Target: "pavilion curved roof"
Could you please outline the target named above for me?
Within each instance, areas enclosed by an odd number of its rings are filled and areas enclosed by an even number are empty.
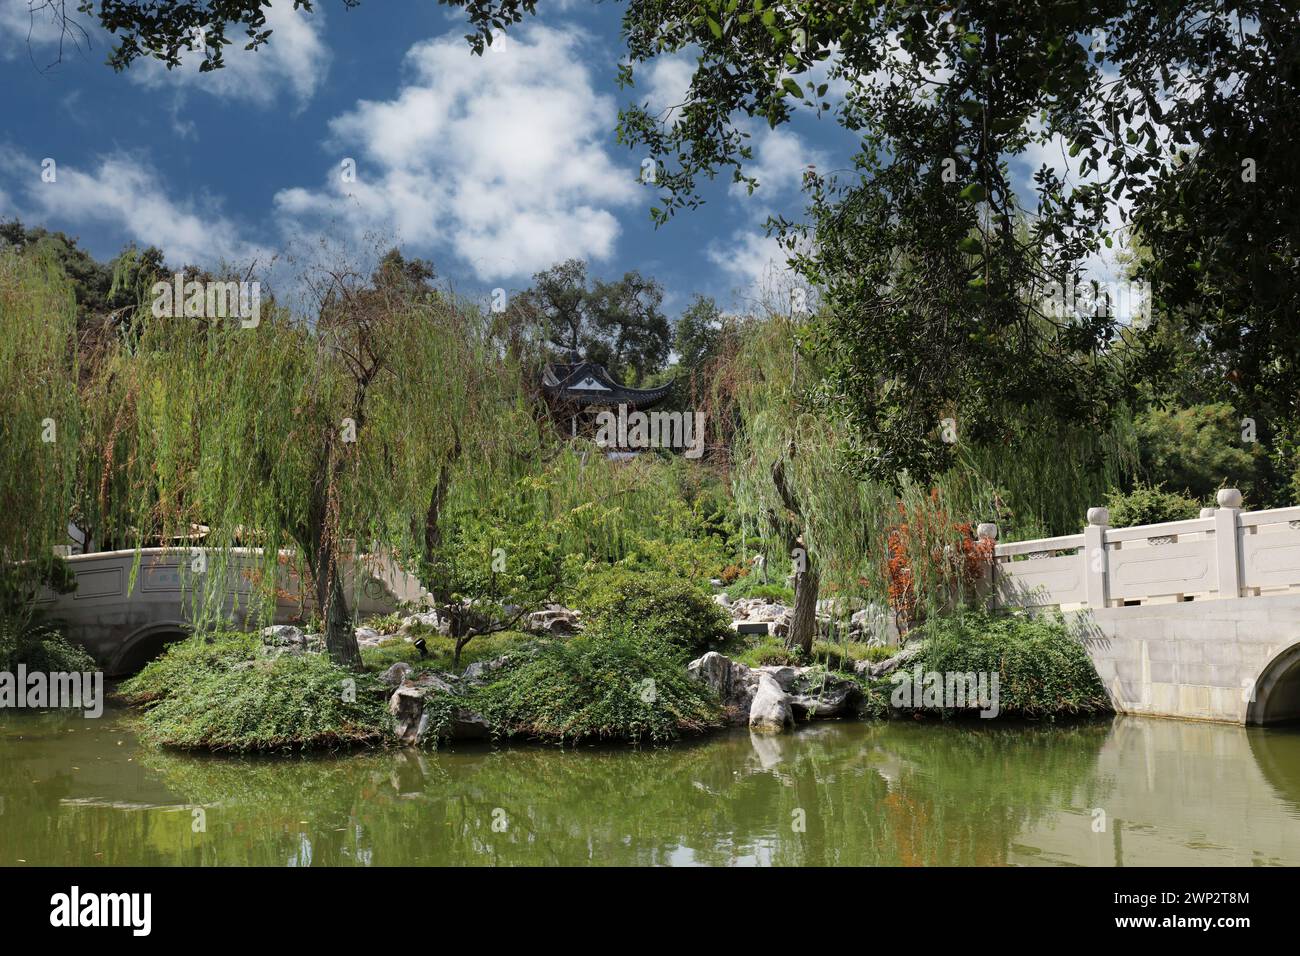
[[[625,386],[616,380],[602,364],[584,361],[575,363],[548,363],[543,370],[542,383],[544,390],[552,400],[578,404],[615,406],[625,404],[646,408],[662,400],[672,390],[674,382],[648,389],[636,389]]]

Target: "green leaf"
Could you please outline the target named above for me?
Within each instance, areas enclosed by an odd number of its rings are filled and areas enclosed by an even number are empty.
[[[723,35],[722,27],[720,23],[711,17],[707,17],[707,22],[710,30],[716,39],[721,39]]]
[[[979,183],[971,183],[960,192],[959,198],[965,201],[972,202],[979,202],[985,199],[986,195],[985,187]]]
[[[804,99],[804,94],[798,82],[792,78],[788,77],[782,79],[782,85],[787,93],[801,100]]]
[[[969,254],[981,254],[983,250],[980,240],[974,237],[966,237],[958,244],[958,248],[962,251]]]

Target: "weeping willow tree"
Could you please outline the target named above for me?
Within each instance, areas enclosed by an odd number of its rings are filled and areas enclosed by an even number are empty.
[[[856,588],[871,541],[870,534],[893,499],[882,486],[854,480],[840,466],[838,456],[844,441],[833,418],[816,413],[810,396],[822,377],[813,354],[801,347],[802,328],[788,317],[770,312],[764,317],[751,320],[743,329],[739,347],[722,362],[716,380],[725,383],[740,424],[734,434],[731,461],[734,494],[739,512],[761,524],[793,562],[795,607],[787,642],[810,653],[816,632],[816,605],[823,582],[845,588]],[[717,400],[715,407],[725,409],[728,403]]]
[[[40,585],[64,586],[52,548],[67,543],[68,518],[75,479],[78,441],[76,315],[73,290],[52,259],[0,246],[0,512],[0,615],[27,618]]]
[[[981,596],[976,564],[988,554],[975,547],[974,528],[977,522],[996,522],[1020,538],[1076,531],[1083,515],[1133,462],[1131,432],[1122,413],[1104,433],[1025,418],[999,447],[968,445],[957,438],[953,464],[925,485],[902,475],[894,484],[853,478],[844,464],[852,448],[849,433],[826,391],[820,350],[809,346],[821,330],[816,317],[802,324],[772,310],[745,322],[736,348],[714,369],[713,415],[733,427],[731,470],[736,506],[744,518],[765,528],[769,553],[779,549],[793,558],[795,605],[788,643],[809,652],[816,632],[816,605],[820,591],[909,607],[901,629],[938,609],[959,606]]]
[[[95,400],[86,458],[99,463],[88,470],[83,500],[98,527],[132,535],[134,546],[194,540],[199,527],[207,550],[202,574],[192,581],[198,620],[223,612],[237,547],[241,565],[258,564],[252,582],[261,613],[268,613],[287,564],[297,566],[309,580],[332,660],[351,667],[360,663],[345,586],[346,570],[363,556],[420,555],[436,542],[439,512],[452,480],[483,484],[531,425],[514,369],[494,352],[482,312],[382,267],[368,277],[347,268],[316,273],[310,278],[316,309],[310,319],[263,300],[257,325],[231,320],[142,315],[137,336],[117,346],[88,390]]]

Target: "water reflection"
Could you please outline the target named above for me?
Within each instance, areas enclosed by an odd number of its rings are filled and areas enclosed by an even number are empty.
[[[711,865],[1300,864],[1300,733],[1134,718],[1074,725],[821,723],[784,737],[752,737],[744,730],[669,749],[470,749],[436,753],[401,751],[328,758],[233,759],[172,755],[142,749],[119,713],[95,721],[62,715],[6,715],[0,726],[0,863],[107,865],[679,864]]]

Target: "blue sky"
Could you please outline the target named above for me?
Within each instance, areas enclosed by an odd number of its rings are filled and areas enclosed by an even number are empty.
[[[660,279],[666,290],[665,309],[674,317],[698,291],[736,308],[764,285],[780,284],[781,255],[762,227],[768,213],[799,214],[801,173],[806,163],[845,165],[849,143],[831,123],[808,119],[776,132],[754,127],[758,191],[750,197],[720,179],[706,190],[707,204],[655,230],[648,217],[655,191],[637,182],[643,157],[614,142],[617,109],[634,98],[669,107],[690,80],[691,58],[666,59],[639,74],[635,92],[614,83],[622,4],[546,0],[541,15],[480,60],[469,53],[460,15],[428,0],[366,0],[356,9],[321,0],[314,15],[295,14],[286,0],[271,9],[272,43],[254,54],[228,47],[226,70],[206,75],[139,62],[125,75],[106,68],[107,37],[92,34],[90,49],[68,50],[55,66],[54,33],[43,21],[30,25],[26,0],[0,0],[0,79],[6,92],[0,146],[0,217],[69,232],[97,257],[110,258],[128,243],[159,245],[172,265],[299,261],[322,237],[361,261],[378,242],[430,259],[459,292],[484,297],[494,288],[523,289],[535,271],[570,256],[587,258],[596,275],[613,276],[633,268]],[[57,180],[42,182],[41,163],[55,159]],[[356,181],[345,181],[343,161],[355,162]]]

